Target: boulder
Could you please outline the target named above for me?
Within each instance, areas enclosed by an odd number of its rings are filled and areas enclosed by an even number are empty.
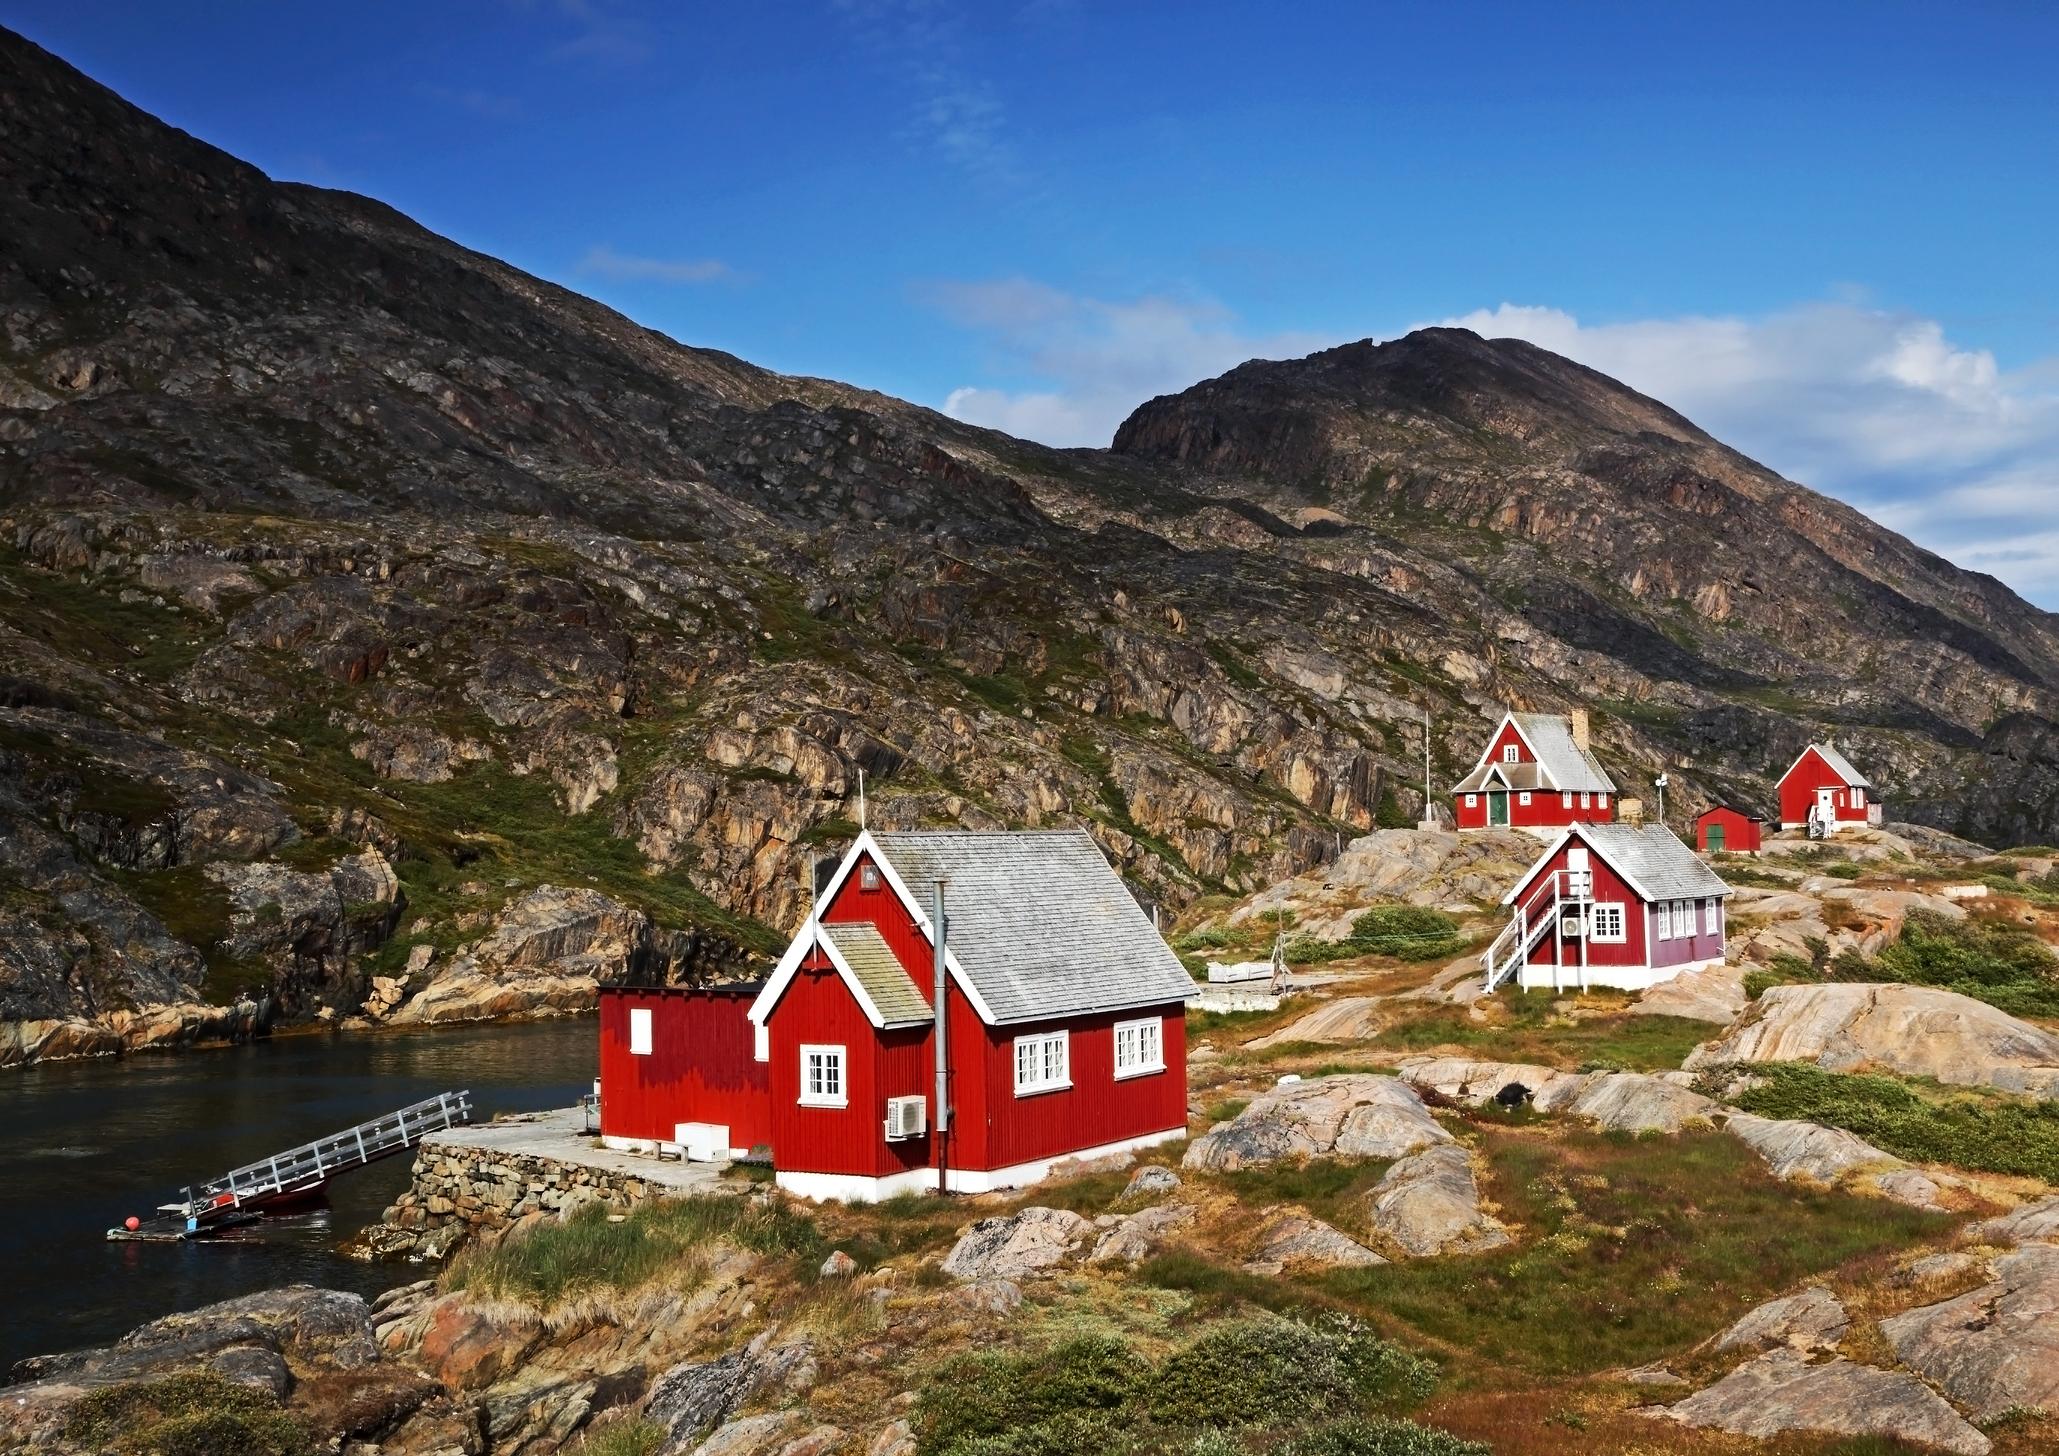
[[[1446,1144],[1419,1151],[1395,1163],[1371,1194],[1373,1229],[1411,1255],[1421,1257],[1445,1254],[1474,1253],[1507,1245],[1512,1241],[1503,1226],[1481,1209],[1479,1188],[1469,1153],[1454,1144]]]
[[[2006,1246],[2035,1242],[2059,1242],[2059,1193],[2026,1203],[2008,1213],[1973,1224],[1966,1231],[1969,1236],[1982,1242]]]
[[[1662,1411],[1664,1415],[1689,1427],[1714,1429],[1761,1439],[1792,1431],[1852,1436],[1878,1435],[1926,1444],[1962,1456],[1986,1456],[1992,1443],[1923,1383],[1909,1374],[1880,1370],[1841,1358],[1814,1365],[1798,1350],[1779,1347],[1749,1362],[1713,1385]]]
[[[1765,1160],[1774,1176],[1785,1181],[1808,1181],[1827,1186],[1846,1185],[1921,1209],[1941,1209],[1941,1188],[1933,1178],[1846,1131],[1799,1120],[1768,1119],[1745,1113],[1730,1113],[1723,1126]]]
[[[1137,1168],[1120,1196],[1122,1200],[1134,1200],[1167,1194],[1175,1191],[1182,1185],[1179,1176],[1171,1168],[1157,1164],[1148,1164]]]
[[[1830,1290],[1813,1286],[1795,1294],[1772,1300],[1750,1311],[1716,1337],[1714,1348],[1718,1353],[1742,1349],[1761,1350],[1781,1345],[1804,1352],[1834,1348],[1849,1328],[1850,1320],[1843,1303]]]
[[[775,1330],[766,1329],[745,1346],[712,1361],[680,1363],[663,1373],[653,1384],[643,1404],[643,1416],[668,1430],[667,1452],[682,1451],[726,1421],[750,1399],[767,1390],[804,1388],[814,1377],[812,1345],[805,1337],[774,1346]]]
[[[1253,1040],[1250,1047],[1261,1049],[1293,1042],[1351,1043],[1369,1039],[1385,1025],[1387,1018],[1381,1011],[1382,998],[1373,996],[1354,996],[1324,1001],[1286,1026]]]
[[[1197,1211],[1190,1205],[1166,1203],[1115,1220],[1102,1230],[1088,1258],[1089,1263],[1137,1263],[1152,1255],[1166,1236],[1195,1217]]]
[[[998,1317],[1009,1315],[1022,1305],[1024,1298],[1020,1286],[1011,1280],[997,1277],[985,1277],[951,1290],[944,1296],[950,1304],[969,1313]]]
[[[1691,1069],[1758,1061],[1804,1061],[1835,1072],[1871,1066],[1955,1085],[1989,1086],[2012,1092],[2059,1098],[2059,1036],[1971,998],[1932,988],[1892,984],[1832,983],[1770,987],[1722,1036],[1695,1049],[1683,1065]]]
[[[1298,1210],[1289,1210],[1276,1216],[1262,1231],[1259,1246],[1252,1260],[1243,1265],[1248,1272],[1274,1276],[1292,1267],[1332,1268],[1377,1266],[1388,1262],[1384,1257],[1326,1223]]]
[[[1185,1167],[1226,1171],[1288,1159],[1321,1156],[1397,1158],[1423,1147],[1450,1142],[1452,1137],[1432,1118],[1418,1093],[1404,1082],[1382,1075],[1347,1074],[1280,1086],[1254,1099],[1232,1122],[1217,1127],[1191,1143],[1182,1161]]]
[[[857,1263],[849,1254],[839,1249],[831,1251],[818,1270],[820,1278],[850,1278],[857,1273]]]
[[[1032,1206],[1008,1216],[983,1219],[972,1225],[954,1246],[941,1265],[944,1273],[964,1283],[996,1278],[1013,1280],[1043,1273],[1063,1262],[1087,1235],[1091,1226],[1079,1215],[1069,1211]]]
[[[1880,1322],[1881,1330],[1901,1362],[1925,1376],[1977,1420],[1991,1420],[2013,1408],[2059,1409],[2059,1245],[2030,1244],[1993,1261],[1993,1282],[1946,1301],[1903,1312]]]
[[[1967,1251],[1946,1251],[1922,1256],[1911,1260],[1897,1269],[1888,1279],[1890,1286],[1897,1288],[1916,1288],[1986,1271],[1986,1262],[1979,1256]]]
[[[1629,1009],[1635,1014],[1666,1015],[1727,1025],[1750,1004],[1743,985],[1746,968],[1743,964],[1721,964],[1678,975],[1647,990]]]
[[[1575,1073],[1531,1064],[1512,1064],[1453,1057],[1404,1059],[1397,1068],[1399,1075],[1410,1083],[1472,1105],[1485,1105],[1511,1084],[1527,1088],[1539,1112],[1570,1113],[1594,1119],[1604,1130],[1677,1132],[1690,1121],[1707,1120],[1720,1110],[1712,1100],[1692,1090],[1683,1075],[1616,1072]]]
[[[800,1413],[793,1411],[775,1411],[731,1421],[721,1426],[692,1448],[693,1456],[774,1456],[789,1432],[800,1422]]]

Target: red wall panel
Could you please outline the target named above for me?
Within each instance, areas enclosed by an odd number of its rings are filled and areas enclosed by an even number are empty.
[[[602,1086],[601,1129],[608,1136],[671,1141],[680,1122],[728,1124],[735,1147],[766,1145],[772,1134],[765,1065],[754,1060],[754,1030],[746,1015],[756,988],[603,988],[600,994],[600,1075]],[[629,1013],[632,1008],[652,1011],[652,1053],[640,1056],[629,1052]]]

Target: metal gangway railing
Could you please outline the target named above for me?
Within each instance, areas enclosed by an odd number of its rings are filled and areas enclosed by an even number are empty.
[[[1568,869],[1553,872],[1538,884],[1526,900],[1513,907],[1511,919],[1482,955],[1486,992],[1491,994],[1502,982],[1522,969],[1532,948],[1547,934],[1566,935],[1567,912],[1572,911],[1579,948],[1580,981],[1584,989],[1586,980],[1589,915],[1592,903],[1592,871]],[[1564,958],[1562,943],[1553,968],[1553,986],[1558,988]]]
[[[191,1219],[219,1214],[321,1187],[330,1176],[396,1154],[418,1143],[424,1136],[470,1121],[469,1091],[443,1093],[237,1169],[201,1185],[183,1188],[183,1203],[163,1205],[162,1211]]]

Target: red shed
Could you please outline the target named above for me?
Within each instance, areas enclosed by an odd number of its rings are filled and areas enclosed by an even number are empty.
[[[1696,848],[1706,854],[1727,853],[1758,853],[1761,848],[1764,817],[1727,805],[1717,805],[1704,810],[1696,820]]]
[[[1810,744],[1778,781],[1781,829],[1806,828],[1811,837],[1820,837],[1846,828],[1880,822],[1880,806],[1871,799],[1871,783],[1829,742]]]
[[[1615,787],[1591,750],[1586,710],[1576,710],[1570,715],[1506,713],[1474,768],[1453,790],[1454,823],[1460,830],[1503,827],[1550,830],[1577,822],[1612,822],[1615,817]]]
[[[603,987],[600,994],[600,1129],[607,1146],[650,1152],[660,1144],[677,1144],[695,1158],[734,1158],[771,1143],[768,1069],[754,1057],[755,1039],[746,1015],[763,982],[691,988]]]
[[[1644,989],[1686,972],[1723,962],[1728,885],[1665,825],[1577,824],[1568,827],[1502,899],[1510,909],[1510,921],[1482,958],[1488,991],[1513,976],[1522,987]]]
[[[853,844],[764,986],[750,1002],[707,1003],[660,1003],[678,1019],[676,1034],[659,1023],[652,1034],[706,1047],[726,1070],[741,1036],[763,1081],[757,1095],[779,1185],[811,1198],[875,1199],[910,1190],[980,1191],[1035,1182],[1061,1160],[1102,1156],[1179,1137],[1187,1130],[1184,1005],[1194,983],[1085,832],[1073,831],[865,833]],[[728,1083],[711,1068],[679,1079],[661,1111],[643,1113],[644,1126],[717,1124],[743,1125],[714,1094]],[[937,1013],[931,899],[938,881],[946,885],[944,998]],[[937,1030],[944,1030],[943,1115],[938,1117]],[[606,1131],[613,1060],[604,1045],[602,1095]]]

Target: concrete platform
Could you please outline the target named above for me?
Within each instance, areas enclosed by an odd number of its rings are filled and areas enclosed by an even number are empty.
[[[585,1110],[576,1107],[503,1117],[488,1122],[437,1132],[422,1139],[423,1149],[539,1158],[640,1180],[664,1192],[712,1192],[735,1185],[721,1183],[720,1173],[730,1165],[724,1162],[693,1162],[618,1151],[601,1146],[598,1135],[587,1131]]]

